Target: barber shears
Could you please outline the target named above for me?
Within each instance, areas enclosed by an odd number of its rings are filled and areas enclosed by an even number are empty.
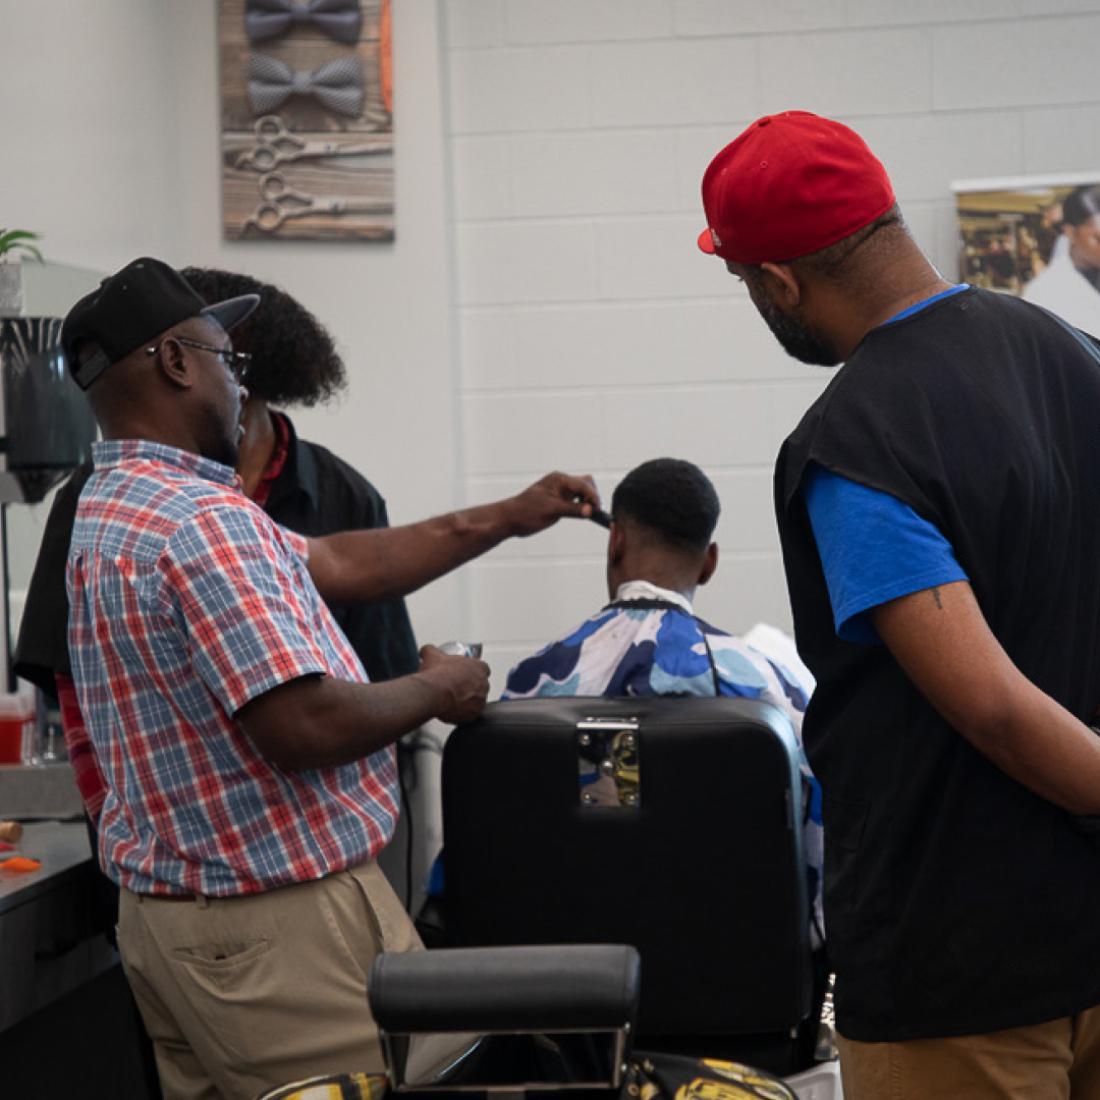
[[[234,165],[237,169],[250,169],[263,173],[270,172],[281,164],[307,158],[352,156],[391,152],[391,141],[387,139],[350,144],[333,141],[306,141],[288,130],[278,115],[266,115],[256,120],[254,126],[256,145],[238,156]]]
[[[245,228],[252,227],[264,232],[272,232],[280,228],[287,219],[316,215],[341,215],[351,213],[365,213],[384,214],[392,212],[392,200],[351,199],[341,196],[315,196],[292,189],[279,173],[269,173],[262,177],[260,183],[261,201],[245,223]]]

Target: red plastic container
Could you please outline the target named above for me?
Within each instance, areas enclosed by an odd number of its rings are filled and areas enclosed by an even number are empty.
[[[26,738],[33,734],[34,722],[34,698],[32,693],[20,692],[12,694],[0,694],[0,764],[22,764]]]

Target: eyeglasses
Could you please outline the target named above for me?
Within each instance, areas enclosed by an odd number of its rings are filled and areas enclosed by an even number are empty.
[[[235,380],[240,384],[252,360],[251,353],[236,351],[230,346],[218,347],[183,337],[175,336],[173,338],[180,344],[199,350],[207,351],[219,358],[232,374]],[[146,354],[150,356],[155,355],[159,350],[161,345],[157,344],[146,348]]]

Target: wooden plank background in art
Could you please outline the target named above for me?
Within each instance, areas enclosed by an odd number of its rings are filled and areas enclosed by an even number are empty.
[[[222,195],[224,236],[233,239],[393,240],[394,234],[393,127],[389,0],[251,0],[219,0],[218,23],[222,140]],[[353,18],[356,5],[362,14],[357,42],[341,42],[312,22],[311,9],[343,9],[342,19]],[[275,36],[251,41],[246,30],[246,11],[259,12],[286,29]],[[265,58],[264,90],[255,83],[250,97],[250,63],[257,54]],[[327,103],[315,93],[317,70],[322,70],[321,85],[339,90]],[[341,60],[337,79],[323,79],[324,67]]]

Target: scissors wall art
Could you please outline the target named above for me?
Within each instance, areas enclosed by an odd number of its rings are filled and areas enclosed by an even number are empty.
[[[347,214],[367,214],[384,213],[393,209],[390,200],[374,200],[355,197],[314,195],[291,188],[281,174],[271,172],[260,178],[260,201],[245,223],[245,229],[251,228],[266,234],[277,231],[286,220],[314,215],[340,216]]]
[[[269,242],[292,240],[386,242],[395,240],[394,125],[391,72],[391,0],[217,0],[217,19],[221,196],[221,220],[225,238]]]
[[[309,158],[352,157],[392,153],[392,135],[360,135],[357,141],[345,142],[330,140],[306,140],[289,131],[278,115],[264,115],[254,123],[255,144],[236,158],[233,166],[238,169],[249,169],[266,174],[283,164]]]

